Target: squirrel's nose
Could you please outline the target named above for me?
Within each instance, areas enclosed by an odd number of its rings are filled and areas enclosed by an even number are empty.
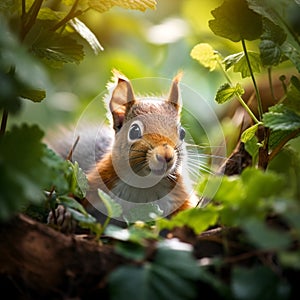
[[[158,147],[157,151],[156,156],[157,161],[161,163],[169,163],[174,157],[174,152],[173,148],[166,144],[165,144],[162,146]]]
[[[164,155],[160,154],[156,154],[156,158],[157,160],[158,161],[162,163],[166,162],[167,163],[169,162],[173,159],[173,155],[168,154],[170,153],[165,153]]]

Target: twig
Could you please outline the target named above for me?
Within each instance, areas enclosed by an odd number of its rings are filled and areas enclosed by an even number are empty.
[[[79,141],[80,137],[81,136],[78,136],[69,152],[66,158],[66,160],[71,160],[72,158],[73,153]]]
[[[8,116],[8,114],[7,110],[4,109],[2,115],[1,125],[0,132],[0,136],[3,136],[5,134],[7,122]]]

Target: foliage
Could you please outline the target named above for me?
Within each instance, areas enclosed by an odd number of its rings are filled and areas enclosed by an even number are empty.
[[[101,225],[82,205],[88,188],[86,177],[78,164],[61,158],[43,144],[43,131],[36,125],[18,125],[6,130],[7,115],[15,114],[22,109],[23,99],[30,100],[38,105],[46,97],[47,73],[44,64],[59,69],[70,63],[80,64],[86,54],[86,43],[96,54],[104,50],[96,36],[81,19],[88,11],[103,13],[115,6],[143,11],[148,8],[155,9],[156,3],[152,0],[116,1],[91,1],[65,0],[51,6],[48,1],[36,0],[27,1],[5,0],[0,5],[0,108],[3,112],[0,141],[0,206],[0,221],[5,222],[20,212],[34,216],[33,207],[42,207],[42,220],[59,205],[66,207],[81,228],[87,229],[100,244],[111,242],[116,253],[132,261],[111,272],[108,279],[109,291],[112,299],[136,298],[141,299],[196,299],[201,286],[206,285],[222,299],[288,299],[297,292],[290,275],[299,272],[300,206],[299,202],[300,158],[296,147],[300,130],[300,81],[297,74],[286,80],[287,74],[281,77],[284,94],[279,100],[275,94],[276,104],[263,111],[265,99],[258,87],[256,73],[268,74],[270,92],[274,94],[272,79],[273,70],[288,62],[296,73],[300,71],[300,41],[286,20],[286,10],[293,1],[227,0],[211,11],[212,18],[207,25],[214,34],[231,43],[239,43],[242,49],[230,54],[223,49],[225,56],[208,43],[198,43],[191,51],[191,57],[211,72],[219,71],[226,80],[215,92],[215,102],[221,105],[237,99],[251,118],[251,122],[241,134],[240,140],[252,158],[252,164],[235,176],[219,176],[203,175],[196,188],[199,194],[209,200],[206,205],[181,212],[169,219],[162,219],[156,207],[149,205],[149,211],[157,218],[148,223],[136,222],[124,228],[108,225],[111,219],[119,217],[122,213],[121,207],[105,193],[98,191],[108,212],[106,221]],[[200,240],[215,229],[223,232],[218,242],[225,250],[217,253],[201,253],[197,247]],[[193,232],[194,243],[183,243],[165,236],[164,232],[173,233],[187,228]],[[246,101],[244,83],[246,78],[251,80],[256,98],[256,112]],[[128,223],[137,216],[142,212],[132,211]],[[237,230],[233,238],[225,234],[231,230]],[[250,43],[254,50],[248,50]]]

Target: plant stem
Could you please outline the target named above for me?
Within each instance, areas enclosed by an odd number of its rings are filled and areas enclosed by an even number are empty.
[[[29,10],[27,14],[25,11],[25,7],[22,6],[22,18],[21,37],[21,41],[23,41],[27,34],[35,23],[36,19],[42,5],[43,1],[44,0],[35,0]],[[25,5],[25,2],[22,2],[22,5]]]
[[[277,101],[277,100],[274,93],[273,85],[272,80],[272,76],[271,72],[272,70],[270,66],[267,70],[268,70],[268,78],[271,94],[272,98],[276,103]]]
[[[236,94],[237,97],[240,103],[244,108],[256,124],[257,124],[261,123],[256,117],[249,107],[248,106],[244,101],[240,95],[238,94]]]
[[[254,75],[249,58],[245,42],[245,40],[243,39],[241,40],[243,49],[246,59],[247,63],[251,76],[251,77],[254,87],[256,93],[256,97],[258,105],[258,110],[259,118],[261,121],[263,113],[263,112],[261,99],[259,91],[257,85]]]
[[[67,22],[81,14],[82,14],[82,11],[77,11],[76,13],[76,8],[78,4],[79,0],[75,0],[68,14],[61,20],[58,23],[52,27],[52,31],[55,31],[62,26],[64,26]]]
[[[3,136],[5,134],[7,122],[8,117],[8,113],[4,108],[2,115],[1,125],[0,132],[0,136]]]
[[[220,60],[218,59],[217,58],[217,62],[223,73],[223,74],[225,77],[228,83],[232,86],[232,82],[230,78],[227,73],[223,67],[223,66]]]
[[[244,108],[253,120],[256,123],[260,123],[260,122],[256,117],[248,106],[244,101],[241,96],[237,93],[236,94],[236,95],[240,103]],[[230,78],[227,73],[224,69],[223,66],[219,60],[217,60],[218,64],[220,67],[227,81],[230,85],[231,86],[233,86],[233,84]]]

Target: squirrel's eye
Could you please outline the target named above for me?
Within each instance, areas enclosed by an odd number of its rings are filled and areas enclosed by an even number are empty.
[[[184,128],[182,127],[180,127],[179,132],[179,136],[180,140],[184,140],[186,133]]]
[[[133,140],[140,139],[142,136],[142,130],[140,125],[136,123],[133,123],[130,128],[129,131],[128,136],[129,140]]]

